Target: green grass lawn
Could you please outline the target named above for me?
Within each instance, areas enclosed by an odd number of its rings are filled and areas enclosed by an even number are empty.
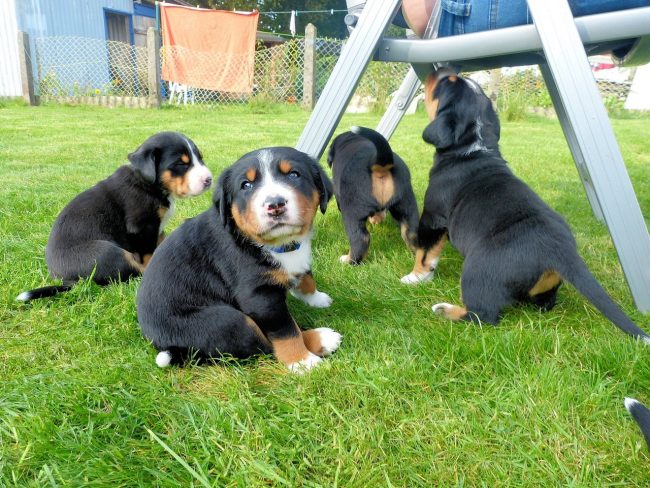
[[[140,335],[134,303],[138,281],[101,288],[85,282],[66,295],[22,305],[13,301],[18,292],[49,283],[43,251],[55,216],[73,196],[112,173],[145,138],[159,130],[181,130],[196,142],[215,175],[245,152],[268,145],[294,145],[309,115],[297,109],[281,108],[264,112],[242,109],[212,110],[190,109],[138,110],[51,106],[29,107],[7,104],[0,111],[0,260],[0,486],[310,486],[374,487],[379,486],[650,486],[650,458],[636,426],[622,405],[624,395],[650,403],[650,350],[624,336],[569,286],[561,288],[557,307],[547,314],[530,307],[510,310],[497,328],[450,323],[434,315],[429,306],[438,301],[458,302],[461,258],[450,246],[446,249],[433,282],[414,287],[400,285],[399,278],[411,269],[412,260],[391,220],[373,229],[371,251],[364,266],[342,266],[337,258],[348,250],[339,213],[332,201],[326,214],[317,216],[313,271],[320,288],[335,299],[330,309],[312,309],[289,297],[289,306],[302,327],[330,327],[345,335],[341,348],[325,363],[303,377],[290,374],[270,357],[222,366],[160,369],[154,364],[155,352]],[[648,332],[650,319],[635,310],[606,228],[594,220],[557,120],[530,119],[503,125],[501,147],[515,171],[571,223],[586,262],[616,300]],[[645,216],[650,216],[650,118],[612,121]],[[426,122],[423,114],[405,117],[391,143],[411,168],[416,195],[421,204],[434,151],[419,137]],[[211,205],[209,194],[179,202],[169,230]],[[377,124],[377,115],[346,116],[339,127]]]

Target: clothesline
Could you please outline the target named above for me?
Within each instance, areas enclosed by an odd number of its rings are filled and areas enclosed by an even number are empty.
[[[348,10],[346,9],[329,9],[327,10],[308,10],[304,11],[300,10],[282,11],[276,11],[260,12],[260,15],[267,15],[288,14],[292,14],[294,11],[296,15],[304,14],[319,13],[330,13],[330,14],[346,12],[347,14]]]

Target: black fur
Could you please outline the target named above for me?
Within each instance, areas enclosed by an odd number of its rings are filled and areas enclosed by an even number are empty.
[[[576,249],[576,243],[569,227],[560,215],[543,202],[526,184],[514,176],[498,150],[499,123],[490,101],[475,82],[458,77],[448,77],[436,84],[432,98],[438,101],[437,115],[423,132],[423,139],[437,147],[418,231],[419,248],[430,250],[446,236],[465,258],[461,282],[462,296],[468,312],[465,319],[497,324],[502,309],[516,302],[532,302],[546,309],[554,306],[557,287],[533,298],[528,294],[543,273],[553,270],[572,284],[612,322],[627,334],[648,341],[648,335],[633,323],[611,299],[589,271]]]
[[[46,287],[22,293],[17,299],[23,301],[50,296],[68,290],[81,278],[91,277],[98,285],[106,285],[112,281],[126,280],[141,273],[144,266],[142,259],[153,253],[161,236],[161,219],[159,211],[170,209],[170,191],[160,179],[164,171],[179,179],[192,168],[194,162],[186,163],[180,160],[182,155],[188,155],[189,147],[199,158],[199,164],[203,165],[198,148],[192,141],[181,134],[172,132],[160,132],[149,138],[135,151],[128,156],[131,164],[119,167],[111,176],[75,197],[59,214],[53,226],[46,248],[46,260],[51,278],[63,280],[63,285]]]
[[[253,241],[239,229],[231,211],[233,205],[242,210],[250,204],[251,192],[241,184],[249,182],[246,170],[257,166],[261,150],[248,153],[221,174],[214,193],[213,206],[198,216],[186,221],[161,244],[144,274],[137,296],[138,319],[144,336],[150,340],[158,351],[170,353],[172,364],[181,365],[191,357],[199,361],[228,355],[238,358],[245,358],[258,353],[271,353],[271,340],[295,336],[299,332],[286,304],[287,284],[278,283],[271,274],[280,268],[262,244]],[[305,154],[290,148],[267,148],[272,153],[274,166],[281,160],[289,161],[300,176],[277,175],[288,186],[308,197],[318,191],[321,210],[325,210],[331,191],[331,184],[319,165]],[[247,320],[251,318],[263,333],[257,333]]]
[[[627,409],[640,428],[649,449],[650,449],[650,410],[644,405],[636,400],[632,399],[626,398],[625,405]]]
[[[358,264],[366,257],[370,243],[370,235],[366,226],[368,218],[378,215],[387,210],[402,227],[402,236],[410,249],[415,246],[418,221],[418,211],[416,199],[412,189],[410,173],[404,161],[393,151],[384,137],[376,131],[366,128],[356,127],[350,132],[346,132],[336,137],[330,147],[327,161],[332,170],[336,198],[338,207],[341,212],[350,247],[351,264]],[[392,178],[395,193],[388,202],[379,202],[372,194],[372,166],[388,167],[387,177]]]

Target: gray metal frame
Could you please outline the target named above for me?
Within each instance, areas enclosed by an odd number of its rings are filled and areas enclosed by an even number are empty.
[[[612,41],[650,35],[650,7],[628,10],[573,19],[566,2],[554,1],[551,8],[546,0],[527,0],[536,24],[432,40],[380,39],[381,35],[389,24],[401,2],[397,0],[370,0],[365,7],[317,104],[297,144],[297,148],[319,159],[374,52],[375,60],[411,63],[420,76],[430,70],[432,63],[450,63],[462,65],[466,70],[522,64],[540,64],[541,69],[595,216],[607,225],[637,308],[643,312],[650,312],[650,237],[609,121],[590,70],[583,45],[602,45]],[[384,117],[383,133],[389,137],[404,113],[401,106],[391,109]],[[416,82],[411,70],[403,85],[403,94],[410,95]]]

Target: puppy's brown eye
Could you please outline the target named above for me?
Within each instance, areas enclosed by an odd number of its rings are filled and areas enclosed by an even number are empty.
[[[289,179],[290,178],[295,179],[300,177],[300,175],[297,171],[294,170],[290,172],[288,174]]]
[[[253,185],[250,181],[246,180],[242,182],[241,187],[242,190],[248,190],[252,189]]]

